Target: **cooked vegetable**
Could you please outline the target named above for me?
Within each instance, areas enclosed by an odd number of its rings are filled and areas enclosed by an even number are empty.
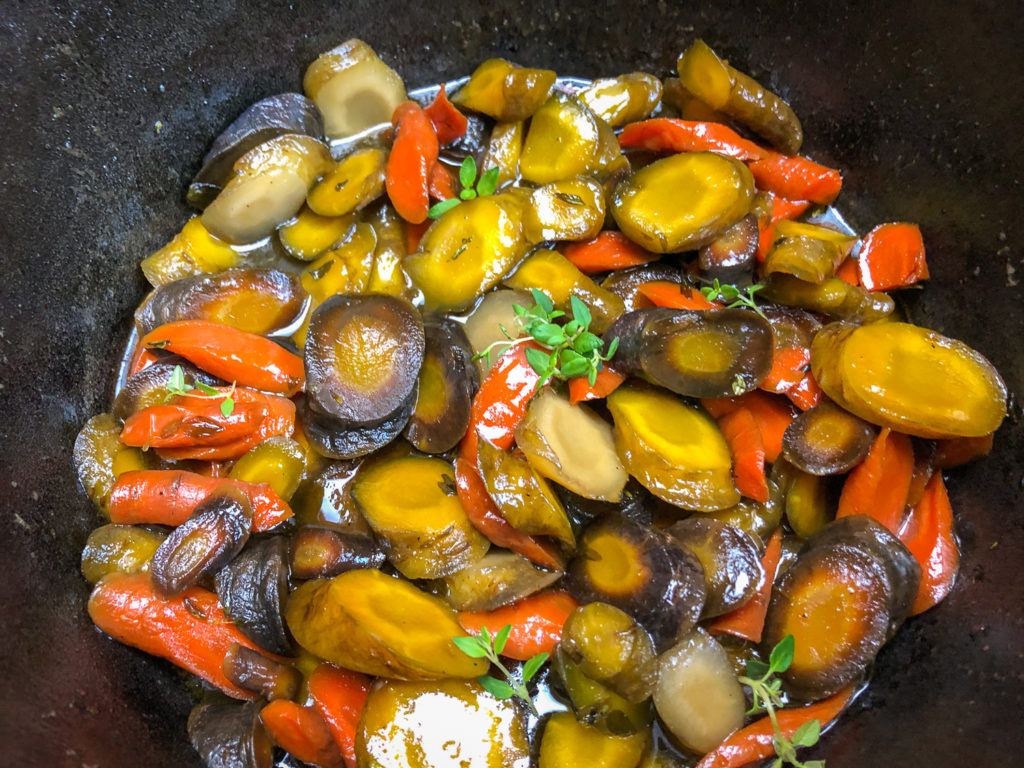
[[[473,397],[479,384],[478,370],[472,359],[473,352],[462,326],[450,320],[429,320],[424,323],[425,337],[425,352],[418,379],[416,407],[403,434],[412,445],[423,452],[435,454],[446,452],[455,446],[464,435],[469,424]]]
[[[585,406],[573,405],[552,389],[546,387],[529,402],[525,416],[515,430],[516,444],[539,474],[587,498],[615,502],[620,498],[628,476],[615,451],[611,429],[601,418]]]
[[[690,119],[655,118],[626,126],[618,138],[622,147],[641,148],[657,152],[687,152],[710,151],[744,161],[760,159],[772,154],[757,145],[743,138],[721,121],[701,121]]]
[[[673,737],[686,748],[702,754],[714,748],[728,735],[742,726],[745,707],[745,698],[727,655],[721,645],[701,629],[695,627],[674,646],[659,657],[659,672],[653,698],[659,716]]]
[[[288,572],[287,545],[283,537],[272,537],[253,541],[216,576],[217,593],[226,614],[243,633],[262,648],[278,654],[289,655],[293,652],[293,646],[285,626],[284,608],[288,593]]]
[[[366,423],[347,423],[315,413],[310,409],[308,398],[301,398],[298,406],[302,433],[318,454],[333,459],[351,459],[364,456],[384,447],[401,434],[413,412],[415,404],[414,392],[397,410],[382,421]]]
[[[343,768],[344,764],[340,751],[334,741],[332,733],[320,713],[313,707],[299,705],[295,702],[278,699],[267,704],[261,711],[261,718],[271,737],[277,745],[304,763],[323,768]]]
[[[657,497],[685,509],[708,511],[727,508],[736,504],[740,498],[731,478],[731,458],[727,445],[713,420],[703,412],[662,391],[627,385],[619,388],[608,397],[607,403],[615,422],[614,433],[616,448],[628,472]]]
[[[318,57],[307,69],[303,79],[304,91],[316,104],[323,116],[325,134],[332,139],[344,138],[380,124],[389,122],[395,109],[406,97],[405,88],[400,77],[379,59],[375,52],[365,43],[357,39],[351,39]]]
[[[733,476],[737,489],[743,496],[762,503],[768,502],[770,493],[765,470],[766,449],[761,431],[751,410],[742,407],[720,416],[716,420],[733,456]]]
[[[211,234],[204,225],[200,216],[194,216],[186,222],[179,233],[167,244],[141,261],[140,268],[147,279],[155,288],[192,275],[218,272],[237,266],[241,256],[229,245]]]
[[[606,366],[597,372],[594,384],[590,384],[589,379],[582,377],[577,377],[569,380],[569,401],[572,406],[582,402],[605,398],[626,380],[626,375]]]
[[[748,499],[743,499],[735,506],[721,510],[700,514],[734,527],[756,538],[759,542],[764,543],[781,522],[784,509],[784,491],[779,488],[779,481],[773,474],[768,476],[769,500],[763,503]]]
[[[356,768],[356,757],[355,742],[361,714],[369,694],[370,680],[358,673],[337,668],[322,661],[309,677],[307,683],[308,691],[314,705],[326,722],[348,768]]]
[[[701,278],[707,282],[717,279],[722,282],[742,287],[750,285],[753,280],[753,272],[756,261],[755,256],[758,243],[758,229],[756,217],[748,214],[723,232],[720,236],[700,249],[698,264]]]
[[[303,526],[297,533],[292,543],[291,571],[294,578],[302,580],[331,577],[350,570],[373,568],[380,568],[386,562],[386,556],[373,539],[365,535],[313,526]]]
[[[919,614],[939,603],[951,591],[959,568],[960,554],[954,531],[953,513],[942,476],[937,473],[930,480],[919,503],[913,507],[899,537],[921,566],[922,580],[909,615]]]
[[[744,604],[753,596],[764,576],[758,544],[747,534],[741,530],[718,520],[700,515],[693,515],[670,526],[665,531],[699,560],[702,565],[707,585],[707,595],[702,614],[703,619],[718,616]]]
[[[854,237],[820,226],[783,220],[775,226],[776,238],[766,255],[762,270],[762,274],[785,273],[807,282],[820,283],[833,275],[856,241]]]
[[[579,603],[562,591],[545,591],[525,598],[514,604],[483,612],[461,612],[458,616],[459,623],[468,632],[482,635],[485,627],[491,636],[497,636],[505,626],[509,626],[500,652],[502,656],[528,662],[541,654],[550,654],[560,640],[564,623]]]
[[[677,284],[688,287],[687,282],[680,270],[663,263],[652,263],[613,271],[601,284],[601,287],[608,290],[622,298],[627,312],[651,306],[651,302],[640,293],[640,287],[655,281],[663,281]]]
[[[466,134],[468,127],[468,119],[447,99],[446,84],[442,82],[433,101],[425,110],[431,120],[437,134],[439,143],[444,145],[453,144]]]
[[[524,768],[529,765],[529,747],[525,720],[520,709],[510,701],[501,701],[489,694],[475,681],[446,680],[428,683],[381,680],[374,684],[367,699],[356,741],[356,751],[360,765],[388,768]]]
[[[520,173],[525,180],[538,184],[546,184],[597,171],[610,162],[603,157],[602,136],[597,119],[591,111],[573,96],[556,90],[532,116],[520,158]],[[614,148],[618,152],[617,141]]]
[[[816,163],[804,157],[796,156],[773,155],[769,157],[751,162],[749,167],[759,189],[772,193],[787,200],[796,201],[808,201],[824,205],[831,203],[838,195],[842,186],[842,176],[838,171]]]
[[[530,242],[561,240],[590,240],[599,233],[605,220],[605,204],[603,188],[593,180],[581,176],[547,183],[533,190],[530,196],[523,223],[524,234]]]
[[[596,80],[589,86],[578,94],[578,98],[598,117],[613,127],[619,127],[631,122],[644,119],[653,111],[660,101],[662,90],[662,83],[655,76],[642,72],[633,72],[616,77]]]
[[[525,133],[525,125],[522,120],[512,122],[499,122],[492,129],[481,165],[485,172],[491,168],[498,168],[497,184],[500,186],[518,177],[519,173],[519,164]]]
[[[818,475],[827,475],[843,473],[860,463],[868,453],[875,435],[874,429],[866,422],[829,402],[824,402],[800,414],[787,428],[783,442],[783,453],[786,459],[803,471]]]
[[[372,147],[355,150],[343,158],[311,188],[307,197],[307,204],[314,213],[327,217],[343,217],[347,214],[361,209],[379,198],[384,191],[385,171],[388,156],[382,149]]]
[[[165,532],[140,526],[129,525],[107,524],[94,529],[90,534],[83,549],[81,561],[81,570],[89,584],[95,584],[108,574],[115,573],[133,574],[148,572],[153,555],[166,537]]]
[[[649,695],[641,702],[631,702],[604,684],[593,680],[582,672],[579,665],[568,657],[560,645],[553,654],[551,665],[579,721],[594,726],[603,733],[623,736],[636,734],[650,727],[654,719],[653,709]]]
[[[562,631],[561,650],[587,677],[608,687],[631,702],[638,703],[648,699],[652,692],[657,672],[653,644],[649,635],[630,615],[607,603],[594,602],[576,609],[567,619]]]
[[[762,575],[756,591],[745,603],[718,617],[706,627],[711,634],[727,634],[757,643],[761,640],[769,600],[782,555],[782,528],[777,528],[768,540],[761,560]]]
[[[807,538],[823,528],[832,518],[832,511],[827,504],[825,481],[821,476],[813,475],[779,461],[773,469],[773,474],[777,475],[784,494],[784,508],[786,520],[795,533],[802,538]]]
[[[496,343],[508,340],[506,334],[516,336],[519,327],[514,305],[528,307],[532,300],[528,292],[500,289],[487,294],[467,318],[464,329],[475,357],[490,347]],[[482,374],[486,374],[498,359],[494,354],[486,357],[476,357],[477,362]]]
[[[489,59],[480,64],[467,82],[453,97],[454,103],[463,108],[483,113],[501,122],[513,122],[525,120],[533,115],[547,99],[556,78],[555,72],[548,70],[524,68],[502,59]]]
[[[658,253],[668,253],[691,250],[713,241],[749,212],[753,196],[753,179],[744,165],[736,160],[709,151],[678,154],[655,161],[635,173],[616,189],[612,206],[612,213],[621,230],[633,240],[648,250]]]
[[[299,644],[321,658],[343,667],[368,674],[406,680],[438,680],[450,677],[475,677],[486,672],[486,664],[462,654],[450,640],[463,634],[454,614],[443,601],[421,591],[411,584],[374,570],[353,570],[330,579],[306,582],[291,594],[286,613],[288,625]]]
[[[76,438],[73,450],[73,459],[77,475],[90,500],[103,512],[108,512],[111,494],[119,476],[127,472],[144,470],[148,463],[147,457],[139,449],[128,447],[119,441],[121,427],[114,415],[102,413],[94,416],[85,424]],[[112,522],[137,522],[115,519],[111,511]]]
[[[604,733],[596,728],[579,721],[571,713],[559,712],[552,715],[546,722],[541,740],[539,759],[539,768],[633,768],[640,764],[650,738],[648,733],[641,732],[628,736],[620,736]]]
[[[258,706],[255,702],[239,703],[222,702],[197,705],[190,714],[187,727],[190,741],[208,768],[271,768],[273,757],[273,745],[260,718]]]
[[[907,502],[914,472],[914,453],[912,441],[905,435],[883,428],[876,437],[863,461],[850,472],[844,483],[838,506],[837,517],[841,518],[856,515],[867,515],[882,524],[892,533],[898,533]]]
[[[619,232],[606,230],[601,232],[592,241],[572,243],[565,248],[564,256],[586,275],[644,265],[658,258],[655,254],[645,251]]]
[[[605,602],[626,612],[650,633],[657,649],[662,651],[696,623],[704,606],[707,588],[702,568],[697,558],[660,530],[612,514],[590,525],[581,538],[577,555],[568,567],[567,582],[571,594],[581,603]]]
[[[452,465],[442,459],[412,455],[379,461],[362,468],[353,482],[351,493],[368,523],[379,538],[389,561],[397,570],[410,579],[441,578],[477,561],[486,553],[490,543],[471,524],[458,499]]]
[[[281,699],[293,699],[298,695],[303,676],[295,667],[276,661],[261,653],[234,643],[228,650],[224,658],[223,667],[224,674],[231,682],[239,687],[257,694],[268,700]]]
[[[877,226],[866,235],[859,253],[857,262],[859,282],[868,290],[888,290],[914,284],[929,277],[922,235],[917,224],[891,223]]]
[[[299,443],[289,437],[275,436],[263,442],[240,458],[231,469],[228,477],[250,483],[268,483],[279,497],[286,501],[290,500],[298,487],[306,468],[305,456]]]
[[[824,391],[843,408],[873,423],[921,437],[945,438],[982,436],[994,431],[1005,417],[1007,397],[1004,382],[989,361],[964,343],[912,324],[892,322],[858,327],[843,323],[827,325],[815,338],[812,348],[812,372]]]
[[[299,212],[295,218],[277,228],[277,237],[284,250],[291,256],[302,261],[312,261],[349,236],[355,223],[354,217],[346,215],[323,215],[310,209],[307,203]],[[317,189],[316,185],[311,193]]]
[[[563,574],[559,571],[547,571],[539,568],[526,558],[513,552],[491,551],[479,560],[449,575],[435,585],[434,589],[455,611],[468,611],[472,612],[491,611],[518,601],[554,584]]]
[[[851,285],[838,278],[829,278],[819,283],[813,283],[801,280],[791,275],[778,273],[769,277],[764,284],[763,297],[786,306],[799,307],[844,320],[866,322],[880,320],[891,314],[895,306],[891,298],[883,293],[869,293],[858,286]]]
[[[431,172],[438,159],[439,148],[436,134],[430,119],[419,104],[412,100],[404,102],[397,107],[392,120],[394,136],[391,150],[387,157],[385,184],[389,198],[399,215],[408,222],[418,225],[427,219],[429,208],[429,182]]]

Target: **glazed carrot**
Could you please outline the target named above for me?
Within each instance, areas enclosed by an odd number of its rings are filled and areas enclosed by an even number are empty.
[[[237,687],[225,677],[222,667],[225,654],[234,643],[255,650],[260,650],[228,620],[215,593],[196,587],[189,588],[176,597],[166,600],[157,596],[147,574],[111,574],[100,581],[94,589],[88,603],[88,612],[96,626],[118,641],[170,661],[207,681],[230,696],[241,699],[254,699],[254,694]]]
[[[771,199],[772,203],[769,223],[775,224],[782,220],[791,220],[804,213],[811,205],[810,200],[790,200],[778,195],[772,194]]]
[[[706,629],[713,634],[728,634],[757,643],[761,641],[770,595],[781,557],[782,528],[776,528],[768,542],[762,560],[764,576],[755,593],[746,603],[730,612],[713,619]]]
[[[806,371],[798,382],[785,391],[785,395],[798,407],[802,410],[807,410],[821,402],[824,398],[824,393],[814,378],[812,372]]]
[[[459,622],[467,633],[476,634],[485,626],[493,636],[506,625],[511,625],[512,629],[502,655],[518,660],[525,661],[540,653],[551,653],[560,641],[563,626],[570,613],[578,607],[578,603],[566,593],[559,591],[543,591],[511,605],[487,612],[462,612],[458,614]]]
[[[960,554],[953,530],[953,513],[944,482],[940,473],[935,473],[926,487],[922,499],[911,511],[898,536],[918,561],[922,569],[922,580],[914,603],[911,610],[911,615],[922,613],[940,602],[951,591],[959,566]]]
[[[769,500],[769,492],[765,470],[765,447],[760,430],[751,411],[746,408],[739,408],[718,418],[719,427],[729,447],[733,457],[733,475],[736,485],[742,496],[764,503]]]
[[[870,231],[864,239],[858,258],[858,268],[860,283],[867,291],[882,291],[911,285],[929,277],[922,235],[917,225],[904,223],[887,223],[879,226]]]
[[[392,148],[387,161],[385,182],[388,195],[396,210],[403,219],[412,223],[420,223],[426,220],[429,208],[429,195],[428,184],[431,169],[438,157],[438,140],[431,119],[415,101],[406,101],[398,106],[393,114],[394,137]]]
[[[557,570],[564,568],[564,562],[555,545],[535,538],[519,531],[506,520],[489,494],[475,467],[467,458],[458,457],[455,464],[457,494],[471,524],[495,545],[509,549],[546,568]]]
[[[284,699],[276,699],[268,704],[261,710],[260,717],[274,742],[280,747],[302,762],[325,768],[342,768],[345,764],[328,725],[316,708],[297,704],[296,702]]]
[[[431,168],[428,181],[428,190],[431,198],[440,201],[454,198],[457,194],[454,186],[454,182],[451,174],[443,163],[439,161],[435,161]]]
[[[221,445],[244,437],[255,431],[267,414],[267,406],[256,403],[238,403],[228,416],[221,411],[221,399],[191,398],[176,398],[177,402],[146,407],[133,414],[125,421],[120,438],[125,445],[136,447],[188,447]]]
[[[771,463],[776,461],[781,453],[784,432],[796,415],[792,407],[784,399],[759,391],[753,391],[737,397],[701,400],[702,405],[716,420],[725,414],[742,407],[750,411],[761,433],[765,451],[765,460]]]
[[[360,718],[369,690],[370,678],[359,673],[343,669],[322,661],[308,678],[308,690],[314,705],[328,726],[335,742],[343,757],[347,768],[357,768],[355,749],[355,740]]]
[[[805,347],[788,347],[775,350],[772,366],[767,376],[758,387],[763,390],[779,394],[784,393],[800,382],[810,361],[810,350]]]
[[[587,377],[577,377],[569,380],[568,385],[570,403],[575,404],[585,401],[605,398],[621,385],[625,380],[627,376],[605,366],[597,373],[595,384],[591,386]]]
[[[992,450],[994,439],[994,433],[980,437],[965,437],[937,440],[936,445],[935,466],[944,469],[962,465],[988,454]]]
[[[128,373],[129,377],[147,368],[159,359],[157,355],[151,350],[146,348],[142,344],[137,344],[128,367]]]
[[[636,290],[655,306],[679,309],[703,310],[719,308],[721,304],[708,301],[703,294],[696,290],[674,282],[658,280],[640,284]]]
[[[584,273],[591,274],[646,264],[659,258],[656,254],[648,252],[619,232],[606,230],[601,232],[592,240],[568,245],[564,251],[565,257]]]
[[[618,138],[621,147],[638,147],[661,152],[679,152],[712,151],[744,161],[759,160],[769,156],[773,153],[742,137],[726,125],[713,122],[702,122],[665,118],[656,118],[628,124]]]
[[[432,220],[428,219],[418,224],[406,223],[406,243],[407,253],[411,254],[417,251],[422,238],[433,222]]]
[[[774,154],[766,158],[748,163],[758,188],[778,195],[789,200],[804,200],[821,204],[831,203],[838,195],[842,186],[842,177],[838,171],[819,164],[805,157]]]
[[[860,281],[858,270],[858,260],[852,257],[846,257],[835,271],[835,276],[847,283],[854,286],[860,286]]]
[[[935,444],[931,441],[917,440],[912,442],[914,450],[914,465],[906,503],[907,508],[913,507],[920,503],[924,496],[927,488],[935,473]]]
[[[155,524],[177,526],[186,520],[198,504],[215,492],[227,486],[239,489],[248,497],[253,509],[252,530],[265,532],[293,516],[292,510],[273,490],[268,483],[252,483],[226,478],[210,477],[182,470],[134,470],[120,474],[111,489],[109,503],[110,521],[119,523]]]
[[[468,126],[468,120],[449,100],[446,94],[446,85],[442,84],[433,102],[424,110],[433,125],[437,138],[437,142],[441,145],[446,145],[455,142],[465,134]]]
[[[271,340],[221,323],[199,320],[174,321],[157,327],[141,340],[147,347],[164,349],[182,356],[206,371],[226,381],[233,381],[241,386],[290,396],[295,394],[304,384],[305,376],[302,359]]]
[[[894,534],[898,532],[906,503],[914,468],[914,453],[910,438],[884,427],[878,435],[865,459],[851,470],[843,484],[836,518],[860,514],[868,515],[887,527]]]
[[[774,755],[773,738],[775,734],[773,725],[768,717],[763,717],[727,737],[717,748],[706,754],[698,764],[696,768],[740,768]],[[849,687],[829,697],[806,707],[778,710],[776,714],[779,729],[786,738],[791,738],[798,728],[814,719],[819,720],[822,728],[837,717],[850,698],[852,692]]]
[[[775,223],[763,223],[759,222],[759,237],[756,258],[759,264],[763,264],[765,262],[767,255],[770,250],[775,238]]]

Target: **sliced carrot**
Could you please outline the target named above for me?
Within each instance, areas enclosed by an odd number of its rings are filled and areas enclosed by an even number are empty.
[[[468,119],[449,100],[446,93],[446,84],[442,84],[433,102],[424,110],[429,118],[435,130],[439,145],[448,145],[458,140],[465,134],[468,127]]]
[[[514,604],[486,612],[462,612],[458,614],[459,622],[467,633],[478,634],[484,626],[492,636],[508,624],[512,627],[508,640],[501,654],[507,657],[525,661],[540,653],[551,653],[560,641],[563,626],[569,615],[578,607],[578,603],[564,591],[544,591],[526,598]]]
[[[433,220],[428,219],[418,224],[406,223],[406,243],[407,253],[412,254],[418,250],[420,241],[426,232],[433,223]]]
[[[787,428],[796,416],[793,408],[784,399],[764,392],[754,391],[736,397],[712,399],[704,399],[700,402],[716,420],[725,414],[742,407],[750,411],[761,433],[765,451],[765,459],[770,463],[775,462],[781,453],[783,436]]]
[[[864,460],[850,471],[843,485],[838,506],[837,518],[860,514],[868,515],[882,524],[895,534],[899,529],[907,499],[914,470],[914,455],[912,441],[905,435],[883,428],[878,435]]]
[[[806,411],[818,404],[824,399],[824,392],[817,383],[811,372],[807,371],[798,382],[785,391],[785,395],[799,408]]]
[[[89,599],[88,612],[96,626],[116,640],[167,660],[200,677],[234,698],[251,699],[255,694],[238,687],[228,680],[222,669],[224,657],[230,647],[235,643],[254,650],[260,650],[227,618],[215,593],[196,587],[189,588],[175,598],[165,599],[157,596],[147,574],[111,574],[98,583]]]
[[[679,309],[703,310],[719,308],[723,305],[719,303],[711,302],[698,290],[669,281],[658,280],[640,284],[636,289],[655,306]]]
[[[850,285],[859,286],[860,284],[858,260],[852,257],[846,257],[835,271],[835,276]]]
[[[747,602],[735,609],[712,620],[706,629],[713,634],[729,634],[758,644],[761,640],[771,591],[781,558],[782,527],[775,529],[767,544],[762,559],[764,576],[755,593]]]
[[[397,107],[393,115],[394,137],[386,168],[385,185],[390,200],[401,217],[411,223],[420,223],[427,219],[429,207],[429,180],[431,168],[437,160],[439,151],[438,140],[433,124],[423,109],[415,101],[405,101]]]
[[[805,157],[774,154],[766,158],[748,163],[758,188],[772,193],[789,200],[804,200],[820,204],[829,204],[836,198],[842,188],[842,177],[838,171],[819,164]]]
[[[201,320],[186,320],[173,322],[157,327],[141,340],[147,347],[164,349],[184,357],[204,370],[226,381],[235,382],[241,386],[291,396],[304,385],[305,376],[302,358],[269,339],[220,323]]]
[[[960,553],[953,529],[953,512],[941,473],[935,473],[926,487],[921,501],[912,509],[899,534],[900,539],[918,561],[922,569],[922,580],[914,603],[911,610],[911,615],[922,613],[940,602],[952,589],[959,567]]]
[[[619,144],[623,147],[638,147],[660,152],[679,152],[712,151],[744,161],[757,160],[772,156],[772,152],[742,137],[729,127],[720,123],[692,121],[667,118],[655,118],[626,125],[619,137]]]
[[[606,230],[601,232],[592,240],[568,245],[564,251],[565,257],[584,273],[591,274],[642,265],[658,259],[658,255],[648,252],[619,232]]]
[[[733,457],[733,475],[736,485],[742,496],[764,503],[769,500],[769,492],[765,470],[765,448],[761,433],[751,411],[746,408],[739,408],[718,418],[718,425],[729,447]]]
[[[329,727],[335,743],[341,752],[347,768],[358,768],[355,750],[355,740],[362,711],[369,693],[370,679],[365,675],[321,662],[308,679],[308,690],[315,706]]]
[[[769,717],[764,717],[730,735],[716,748],[704,756],[696,768],[739,768],[773,756],[775,752],[773,744],[775,729]],[[778,710],[776,716],[780,732],[787,738],[791,738],[801,726],[817,718],[823,728],[838,716],[851,697],[852,689],[846,688],[830,697],[805,707]]]
[[[627,376],[605,366],[597,373],[595,384],[591,386],[587,377],[578,377],[570,379],[568,384],[570,403],[575,404],[586,401],[605,398],[619,387],[625,380]]]
[[[273,490],[269,483],[252,483],[221,477],[208,477],[197,473],[180,470],[132,470],[119,475],[111,489],[108,506],[111,521],[117,523],[150,524],[177,526],[185,522],[199,503],[215,492],[229,486],[242,491],[249,499],[253,509],[252,530],[265,532],[293,516],[292,510]]]
[[[988,435],[980,437],[963,437],[938,440],[936,446],[935,465],[939,468],[949,468],[959,466],[970,462],[990,453],[994,442],[994,432]]]
[[[300,705],[293,701],[282,699],[276,699],[268,704],[261,710],[260,717],[274,742],[280,747],[302,762],[325,768],[342,768],[345,764],[328,724],[316,708]]]
[[[141,371],[147,368],[159,359],[156,353],[145,347],[141,343],[136,345],[128,367],[128,377],[132,376]]]
[[[268,408],[260,403],[237,403],[228,416],[221,409],[221,400],[179,397],[172,403],[148,406],[133,414],[125,421],[120,438],[125,445],[136,447],[185,447],[221,445],[244,437],[256,430],[266,417]]]
[[[911,285],[929,277],[922,235],[917,225],[904,223],[888,223],[872,229],[864,239],[859,255],[858,266],[860,283],[867,291],[882,291]]]
[[[454,198],[457,194],[455,188],[454,181],[451,174],[445,165],[439,161],[435,161],[430,171],[428,186],[430,198],[440,201]]]
[[[759,222],[759,236],[758,245],[756,253],[756,259],[761,265],[765,262],[767,255],[770,250],[775,238],[775,223],[765,222]]]
[[[771,199],[772,203],[771,208],[770,223],[775,224],[782,220],[792,220],[806,212],[811,205],[811,201],[807,200],[790,200],[778,195],[772,194]]]
[[[759,385],[762,390],[779,394],[784,393],[797,384],[803,377],[810,360],[810,350],[805,347],[787,347],[776,350],[773,358],[772,367],[763,382]]]

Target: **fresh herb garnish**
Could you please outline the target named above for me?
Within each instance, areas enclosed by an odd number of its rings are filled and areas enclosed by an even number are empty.
[[[233,413],[235,403],[233,397],[236,384],[232,384],[230,391],[226,394],[202,382],[198,382],[194,385],[186,383],[184,376],[184,370],[180,365],[176,365],[173,370],[169,381],[165,388],[168,393],[165,399],[165,403],[173,396],[212,398],[224,397],[220,405],[221,414],[227,417]]]
[[[740,683],[749,687],[752,695],[753,705],[747,714],[767,713],[774,730],[773,747],[777,756],[770,768],[780,768],[787,764],[797,768],[825,768],[825,760],[815,760],[804,763],[799,760],[796,754],[797,747],[810,747],[817,743],[820,735],[820,721],[815,719],[802,724],[789,739],[781,732],[776,715],[776,709],[784,705],[781,692],[781,681],[775,675],[784,672],[792,664],[795,646],[794,635],[787,635],[771,650],[768,664],[755,659],[749,660],[746,667],[747,675],[738,678]]]
[[[496,166],[489,169],[477,180],[478,169],[473,156],[467,156],[460,166],[459,179],[462,189],[457,196],[437,203],[430,208],[428,214],[429,218],[435,219],[464,201],[493,194],[497,188],[498,182],[499,170]]]
[[[526,686],[549,657],[549,653],[540,653],[524,663],[520,682],[504,665],[499,657],[505,646],[512,628],[511,624],[507,624],[492,637],[486,627],[482,628],[479,635],[452,638],[457,647],[470,658],[486,658],[499,669],[506,679],[501,680],[486,674],[478,678],[479,684],[497,698],[502,700],[517,697],[524,701],[535,716],[539,714]]]
[[[711,286],[706,286],[700,289],[705,298],[709,301],[714,301],[720,299],[728,303],[726,308],[746,307],[751,309],[763,317],[766,317],[756,303],[754,294],[765,287],[761,284],[756,284],[748,287],[744,293],[736,286],[732,284],[723,284],[716,278]]]

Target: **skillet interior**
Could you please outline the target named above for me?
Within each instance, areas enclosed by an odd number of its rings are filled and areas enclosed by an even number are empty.
[[[842,207],[861,232],[884,219],[921,222],[933,276],[925,292],[911,292],[906,305],[913,318],[959,337],[989,356],[1018,394],[1024,384],[1020,290],[1024,162],[1021,158],[1018,117],[1024,109],[1019,47],[1024,25],[1014,3],[865,3],[840,9],[821,4],[699,3],[552,3],[530,8],[513,0],[432,4],[379,0],[373,3],[146,3],[5,5],[0,21],[0,76],[5,85],[2,191],[3,279],[0,283],[0,359],[3,363],[0,507],[5,512],[0,737],[6,764],[29,766],[199,766],[183,732],[190,699],[171,667],[100,637],[84,614],[87,586],[76,570],[81,545],[98,518],[77,488],[69,460],[73,437],[89,415],[108,407],[116,357],[145,286],[136,263],[176,232],[186,213],[182,194],[211,138],[257,97],[299,87],[302,70],[317,54],[351,35],[365,39],[414,86],[457,76],[487,56],[501,55],[569,75],[600,76],[638,68],[667,74],[677,54],[696,34],[789,97],[805,125],[808,153],[845,171]],[[880,657],[874,683],[818,750],[832,768],[883,764],[921,766],[1009,765],[1018,763],[1024,624],[1024,507],[1021,503],[1024,436],[1016,405],[990,460],[954,473],[950,487],[965,554],[959,583],[945,604],[908,624]]]

